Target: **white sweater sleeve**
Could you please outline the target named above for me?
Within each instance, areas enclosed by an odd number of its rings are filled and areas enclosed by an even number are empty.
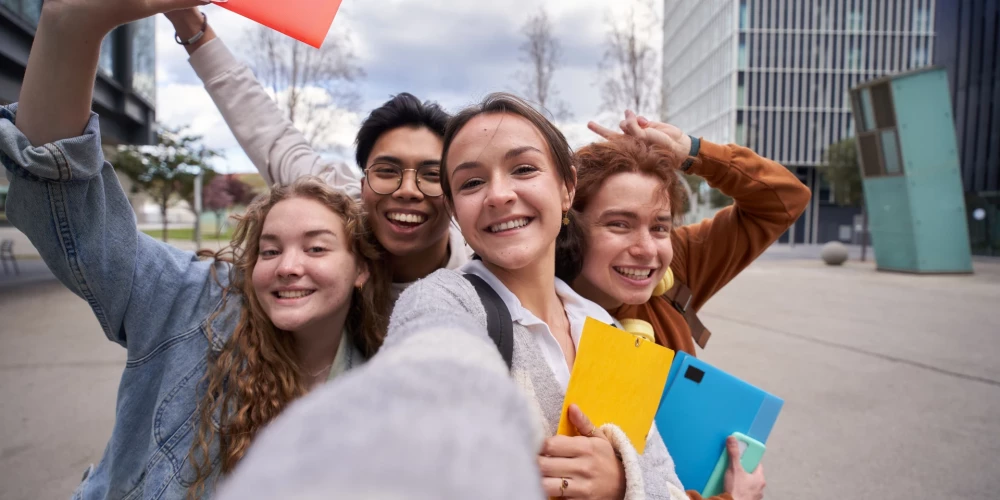
[[[318,176],[331,186],[341,190],[355,199],[360,199],[362,174],[359,170],[343,163],[330,161],[321,157],[309,144],[304,136],[285,115],[267,93],[248,66],[236,58],[221,39],[216,38],[194,52],[189,60],[240,145],[268,184],[288,184],[303,176]]]

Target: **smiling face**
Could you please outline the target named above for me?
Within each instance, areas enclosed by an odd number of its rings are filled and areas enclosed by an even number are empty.
[[[259,247],[259,253],[252,275],[253,288],[263,310],[278,329],[291,332],[302,332],[308,330],[340,331],[346,318],[354,288],[362,286],[368,278],[368,273],[351,252],[350,237],[346,232],[343,219],[320,202],[305,198],[291,198],[277,203],[272,207],[263,223]]]
[[[554,259],[555,241],[561,229],[562,213],[571,207],[572,197],[571,192],[559,174],[550,153],[550,148],[542,134],[526,118],[510,113],[490,113],[475,116],[455,135],[447,154],[448,174],[455,216],[469,245],[486,263],[506,269],[520,269],[545,259]]]
[[[573,284],[574,288],[585,297],[610,310],[624,304],[641,304],[649,300],[653,290],[669,268],[673,253],[670,235],[672,227],[670,204],[663,191],[662,181],[655,176],[637,173],[620,173],[607,177],[581,214],[586,226],[586,252],[581,273]]]
[[[429,182],[431,173],[439,169],[443,144],[442,139],[428,128],[403,126],[386,132],[377,139],[367,159],[366,169],[376,166],[394,166],[404,169],[414,169],[403,172],[403,180],[398,189],[390,194],[377,194],[366,181],[362,181],[362,201],[367,212],[373,215],[371,223],[376,238],[392,256],[404,257],[427,251],[437,244],[443,253],[448,248],[441,245],[442,240],[448,238],[448,226],[450,218],[445,207],[443,196],[429,197],[418,189],[415,169],[421,169],[422,182]],[[434,261],[444,260],[443,254]]]

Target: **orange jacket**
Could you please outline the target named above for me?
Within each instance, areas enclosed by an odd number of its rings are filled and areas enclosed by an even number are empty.
[[[689,308],[697,312],[716,293],[751,263],[786,231],[805,210],[811,197],[811,192],[798,178],[782,165],[761,157],[746,147],[713,144],[702,139],[698,156],[688,173],[704,178],[708,184],[734,199],[734,204],[719,211],[713,218],[678,228],[672,232],[673,259],[670,265],[676,280],[690,287],[692,297]],[[625,305],[611,312],[618,319],[637,318],[652,323],[658,343],[674,350],[696,355],[692,331],[684,316],[663,297],[657,296],[640,305]],[[727,493],[711,498],[718,500],[733,500]],[[687,491],[692,500],[702,500],[696,491]]]

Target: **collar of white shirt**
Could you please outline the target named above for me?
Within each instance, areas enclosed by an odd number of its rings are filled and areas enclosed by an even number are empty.
[[[461,268],[462,272],[473,274],[483,279],[494,289],[506,305],[511,316],[512,322],[520,324],[530,331],[537,342],[551,370],[562,388],[566,389],[570,376],[570,370],[560,347],[547,324],[521,305],[519,299],[479,260],[471,260]],[[574,344],[578,348],[585,320],[588,316],[602,322],[620,327],[619,323],[604,309],[595,303],[579,295],[567,283],[555,277],[555,286],[557,295],[561,300],[570,323],[570,331]]]

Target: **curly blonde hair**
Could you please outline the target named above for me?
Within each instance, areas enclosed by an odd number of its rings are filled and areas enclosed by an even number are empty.
[[[276,186],[270,192],[255,199],[238,221],[229,247],[210,256],[231,263],[230,280],[223,300],[241,299],[242,309],[236,329],[220,350],[210,350],[205,391],[198,406],[199,416],[198,431],[188,457],[196,469],[196,476],[188,492],[188,498],[197,498],[206,491],[208,481],[219,464],[223,475],[231,472],[242,458],[258,432],[306,391],[303,381],[306,375],[296,359],[293,336],[277,329],[265,313],[254,291],[251,279],[259,254],[259,242],[264,222],[270,210],[281,201],[294,198],[304,198],[320,202],[343,219],[353,255],[369,269],[370,277],[362,288],[354,290],[346,322],[346,331],[357,348],[367,357],[374,355],[381,345],[387,330],[390,276],[386,267],[378,262],[383,252],[369,229],[365,215],[354,201],[317,179],[305,178],[287,186]],[[211,445],[218,440],[218,458],[212,456]],[[213,422],[213,416],[218,416],[218,427]]]

